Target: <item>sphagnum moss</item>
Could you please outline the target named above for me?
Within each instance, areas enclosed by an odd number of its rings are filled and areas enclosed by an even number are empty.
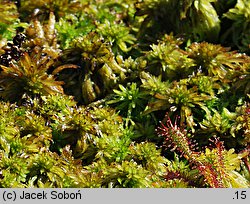
[[[37,1],[21,1],[15,4],[11,1],[0,1],[0,137],[0,187],[86,187],[103,187],[107,188],[124,187],[128,188],[163,187],[170,188],[185,187],[227,187],[246,188],[250,186],[249,115],[249,71],[250,57],[242,52],[249,53],[249,13],[248,0],[219,1],[191,0],[173,1],[105,0],[101,3],[97,1],[60,1],[41,0]]]

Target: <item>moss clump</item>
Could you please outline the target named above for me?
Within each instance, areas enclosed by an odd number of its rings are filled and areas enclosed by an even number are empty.
[[[70,187],[140,188],[151,187],[171,188],[184,187],[225,187],[250,188],[249,112],[249,83],[250,62],[249,51],[249,11],[248,0],[236,0],[228,1],[220,0],[144,1],[130,0],[53,1],[47,0],[14,2],[2,0],[0,4],[0,167],[0,187]]]

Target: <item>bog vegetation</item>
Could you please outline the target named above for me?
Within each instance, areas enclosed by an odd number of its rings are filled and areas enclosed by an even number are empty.
[[[186,188],[200,187],[205,188],[250,188],[250,8],[250,0],[73,0],[24,0],[20,1],[0,0],[0,188],[17,187],[64,187],[142,188],[147,187],[175,188],[179,187]]]

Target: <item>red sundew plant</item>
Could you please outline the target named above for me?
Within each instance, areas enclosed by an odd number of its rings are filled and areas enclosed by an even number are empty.
[[[204,181],[210,185],[210,187],[215,188],[222,188],[224,187],[221,181],[219,180],[218,179],[218,175],[217,173],[213,168],[211,164],[205,164],[207,165],[202,165],[198,166],[199,172],[205,177]]]
[[[246,151],[243,153],[236,154],[234,149],[226,150],[222,141],[221,141],[216,136],[214,139],[210,139],[211,145],[215,147],[206,147],[204,151],[195,151],[196,144],[191,140],[191,136],[188,136],[188,132],[182,124],[178,126],[178,116],[176,117],[174,125],[167,113],[166,116],[167,120],[165,125],[162,121],[160,126],[157,130],[159,136],[163,136],[165,138],[165,142],[170,150],[176,152],[176,150],[188,161],[191,168],[198,170],[197,173],[196,178],[202,178],[203,182],[199,185],[204,186],[208,186],[214,188],[241,187],[245,186],[249,186],[249,182],[236,171],[240,169],[243,158],[248,157],[249,153]],[[178,178],[182,180],[183,174],[174,171],[172,172],[168,172],[166,178],[169,180]]]
[[[172,151],[176,149],[187,159],[192,158],[195,154],[193,150],[194,150],[195,145],[188,136],[188,132],[184,127],[183,125],[178,126],[177,122],[178,122],[179,117],[177,116],[175,119],[174,125],[167,113],[165,118],[167,119],[165,126],[162,121],[161,123],[161,127],[158,127],[157,132],[159,133],[157,134],[165,137],[165,141],[168,147],[171,148]]]

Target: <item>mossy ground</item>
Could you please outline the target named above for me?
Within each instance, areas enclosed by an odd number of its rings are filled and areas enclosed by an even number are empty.
[[[0,0],[0,187],[44,187],[71,188],[75,187],[132,188],[172,188],[183,187],[246,188],[250,187],[250,93],[250,33],[250,0],[244,0],[157,0],[101,0],[56,0],[18,1]]]

